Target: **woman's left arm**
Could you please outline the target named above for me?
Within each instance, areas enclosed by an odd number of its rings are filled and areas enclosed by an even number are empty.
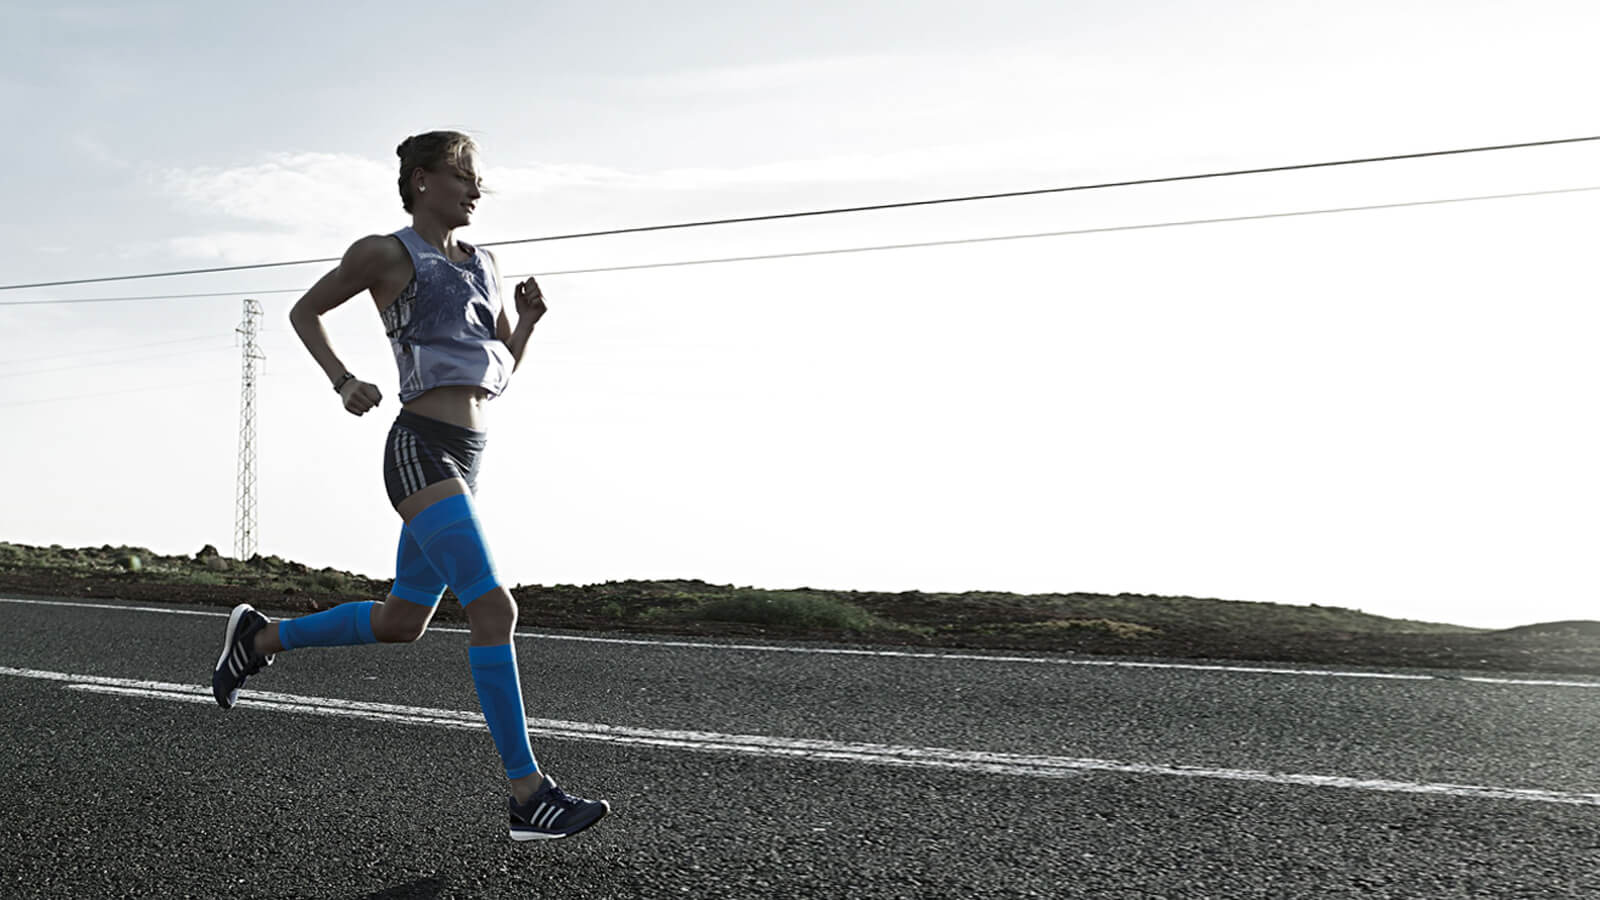
[[[514,358],[513,372],[518,368],[535,325],[547,310],[541,291],[535,279],[531,277],[515,286],[514,299],[518,314],[518,321],[515,329],[511,326],[503,301],[497,323],[497,337],[508,347]],[[496,259],[496,277],[500,287],[500,297],[504,296],[503,284]]]

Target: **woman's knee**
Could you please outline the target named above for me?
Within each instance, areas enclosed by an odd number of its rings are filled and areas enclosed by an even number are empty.
[[[502,586],[497,586],[481,596],[469,600],[464,604],[469,622],[475,627],[486,626],[503,627],[509,630],[515,626],[518,616],[518,607],[510,591]]]

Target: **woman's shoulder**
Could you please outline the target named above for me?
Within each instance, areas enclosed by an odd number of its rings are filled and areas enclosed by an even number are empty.
[[[403,242],[399,239],[397,234],[371,234],[358,239],[351,244],[347,253],[359,253],[367,255],[393,257],[406,255]]]
[[[349,271],[377,276],[394,267],[410,265],[409,253],[401,242],[392,235],[379,235],[375,234],[360,238],[351,244],[339,264]]]
[[[389,262],[409,259],[405,246],[393,235],[371,234],[358,239],[351,244],[345,255],[346,260],[356,259],[372,262]]]

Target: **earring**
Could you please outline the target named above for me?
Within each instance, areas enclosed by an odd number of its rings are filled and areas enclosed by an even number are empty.
[[[425,185],[419,185],[418,189],[420,193],[421,192],[425,192],[426,188]]]

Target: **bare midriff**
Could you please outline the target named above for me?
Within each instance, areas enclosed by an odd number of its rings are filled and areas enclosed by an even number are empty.
[[[483,387],[462,385],[433,388],[403,405],[404,409],[415,414],[474,430],[487,430],[487,417],[488,391]]]

